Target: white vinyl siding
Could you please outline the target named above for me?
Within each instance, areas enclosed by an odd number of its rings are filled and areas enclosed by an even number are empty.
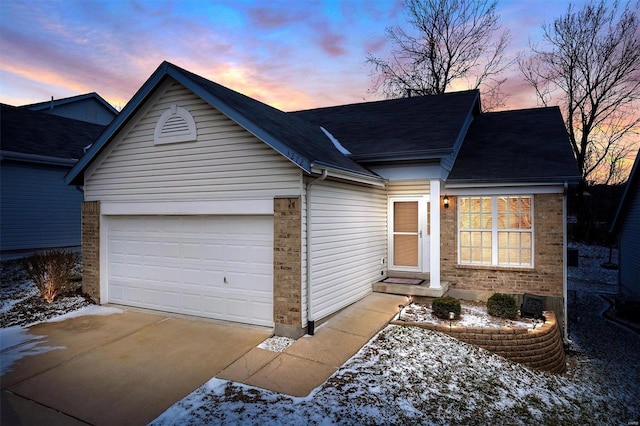
[[[312,297],[314,320],[319,320],[360,299],[372,291],[372,283],[380,279],[382,271],[386,270],[387,242],[387,197],[384,189],[326,181],[316,183],[311,187],[312,277]]]
[[[429,188],[429,180],[424,180],[422,181],[403,181],[389,182],[388,187],[388,195],[391,197],[404,196],[408,196],[425,195],[430,193]]]
[[[170,201],[269,198],[280,195],[297,196],[301,195],[302,175],[300,169],[274,150],[178,83],[167,84],[166,90],[146,108],[137,113],[128,129],[112,143],[113,147],[104,152],[89,170],[85,179],[85,200],[118,201]],[[177,105],[188,110],[195,120],[197,128],[197,141],[171,144],[154,145],[154,129],[161,116],[172,105]]]

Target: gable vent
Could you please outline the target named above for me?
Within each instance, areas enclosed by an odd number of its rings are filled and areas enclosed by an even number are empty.
[[[192,116],[188,110],[182,107],[175,105],[171,105],[169,109],[164,112],[156,124],[154,135],[154,144],[162,144],[195,141],[197,138],[197,134],[195,122]]]

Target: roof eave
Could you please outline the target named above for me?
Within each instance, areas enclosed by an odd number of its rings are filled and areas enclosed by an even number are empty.
[[[46,101],[28,105],[21,106],[34,111],[41,111],[49,109],[52,102],[53,102],[54,106],[60,106],[64,105],[85,99],[94,98],[98,101],[115,115],[119,112],[110,104],[96,92],[91,92],[86,94],[75,96],[67,98],[50,101]]]
[[[348,180],[353,182],[364,183],[376,186],[384,186],[387,181],[383,178],[374,174],[368,174],[351,170],[350,170],[326,163],[318,162],[314,162],[312,165],[312,173],[321,173],[322,170],[327,170],[330,176],[336,177],[342,179]]]
[[[540,177],[520,178],[516,179],[512,178],[492,179],[483,178],[473,179],[448,179],[446,182],[446,186],[452,188],[470,186],[495,185],[564,185],[565,183],[571,185],[576,185],[581,181],[581,177],[575,176],[559,176],[557,177]]]
[[[481,100],[479,91],[476,91],[474,100],[471,105],[471,107],[468,111],[462,126],[451,150],[450,155],[444,165],[446,170],[450,172],[452,170],[458,155],[463,144],[469,128],[476,115],[481,113]]]
[[[63,166],[69,167],[74,165],[78,159],[70,158],[65,158],[41,155],[0,150],[0,160],[10,160],[23,162]]]
[[[64,180],[66,184],[71,184],[80,185],[84,184],[84,172],[94,160],[108,144],[112,137],[125,125],[160,82],[165,78],[169,64],[164,61],[135,94],[122,110],[107,127],[91,146],[84,155],[65,176]]]
[[[396,152],[386,153],[358,154],[349,155],[348,158],[359,163],[374,163],[389,162],[427,160],[436,160],[440,161],[453,153],[451,148],[443,148],[441,149],[419,151]]]
[[[242,127],[275,150],[288,159],[293,163],[308,173],[311,173],[311,161],[307,158],[263,129],[262,127],[245,116],[241,114],[220,99],[186,76],[176,67],[169,65],[167,74],[185,86],[228,117]]]

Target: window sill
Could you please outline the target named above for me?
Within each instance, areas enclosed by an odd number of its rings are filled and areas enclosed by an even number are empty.
[[[479,265],[461,264],[457,264],[456,267],[458,269],[466,269],[485,270],[498,271],[521,272],[531,272],[536,271],[534,267],[515,266],[513,267],[506,266],[488,265]]]

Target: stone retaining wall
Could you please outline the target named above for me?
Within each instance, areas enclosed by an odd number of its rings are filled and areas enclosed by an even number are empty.
[[[553,312],[544,312],[545,322],[534,329],[521,327],[505,327],[501,328],[479,327],[466,327],[454,325],[419,323],[393,320],[391,324],[416,326],[444,333],[467,343],[478,346],[497,354],[511,361],[523,364],[531,368],[552,373],[564,373],[566,369],[566,362],[562,337]]]

